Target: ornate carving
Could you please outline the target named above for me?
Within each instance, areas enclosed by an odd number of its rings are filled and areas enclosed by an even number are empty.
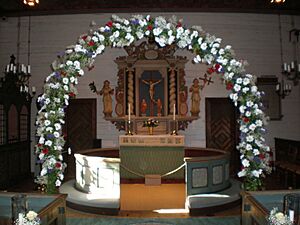
[[[116,102],[115,111],[116,113],[119,117],[124,116],[124,73],[125,69],[123,68],[118,70],[118,84],[116,88],[116,91],[115,96]]]
[[[149,42],[145,41],[138,45],[139,46],[132,45],[124,48],[129,56],[134,58],[141,59],[151,60],[158,59],[164,59],[167,57],[171,58],[175,58],[174,54],[177,49],[176,45],[175,44],[167,46],[163,48],[159,47],[155,42],[147,41]],[[119,57],[118,59],[124,59],[120,57]]]
[[[185,72],[183,68],[180,68],[178,72],[179,72],[179,106],[178,111],[179,109],[179,114],[182,116],[186,116],[186,115],[188,111],[187,99],[188,97],[188,89],[186,85],[185,74]]]
[[[131,109],[130,114],[134,114],[134,109],[135,111],[134,106],[134,77],[133,72],[134,72],[132,68],[128,68],[128,87],[127,98],[128,104],[130,104]]]
[[[175,75],[176,77],[175,67],[171,67],[170,69],[170,73],[169,90],[169,108],[170,114],[173,114],[174,108],[174,103],[176,106],[176,80]]]

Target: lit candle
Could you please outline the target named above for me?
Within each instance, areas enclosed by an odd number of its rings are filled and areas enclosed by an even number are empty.
[[[280,85],[278,83],[276,86],[276,91],[279,91],[280,87]]]
[[[10,71],[13,71],[13,66],[15,65],[11,64],[10,65]]]
[[[9,65],[7,65],[6,70],[7,74],[9,71]]]
[[[131,118],[131,114],[130,103],[128,103],[128,118],[129,122]]]
[[[20,87],[20,92],[24,91],[23,90],[23,87],[21,85]]]
[[[36,87],[34,86],[32,86],[32,92],[33,94],[36,93]]]
[[[290,73],[291,71],[291,69],[290,65],[287,65],[287,72]]]
[[[16,73],[16,66],[13,66],[13,73]]]
[[[287,72],[287,63],[285,63],[284,62],[283,67],[284,72]]]
[[[31,73],[30,66],[29,64],[27,68],[27,73],[30,74]]]
[[[176,114],[175,103],[173,106],[173,120],[175,120],[175,112]]]
[[[294,222],[294,210],[289,210],[289,215],[290,221]]]
[[[298,64],[298,72],[300,72],[300,64]]]
[[[18,219],[19,223],[17,224],[23,224],[23,217],[22,213],[19,213],[18,215]]]
[[[295,65],[293,60],[291,63],[291,70],[294,70]]]

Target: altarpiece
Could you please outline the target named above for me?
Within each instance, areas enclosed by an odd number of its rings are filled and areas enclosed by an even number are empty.
[[[127,123],[129,119],[134,127],[131,128],[135,134],[144,134],[148,131],[143,125],[144,121],[150,118],[154,118],[159,122],[159,126],[155,130],[154,134],[168,134],[174,125],[179,130],[184,130],[192,120],[198,119],[198,116],[188,116],[188,89],[185,78],[185,65],[188,61],[186,57],[173,55],[176,51],[176,45],[167,46],[163,48],[159,47],[153,40],[149,39],[149,41],[145,41],[137,45],[133,45],[124,48],[129,56],[121,56],[115,59],[118,69],[118,81],[115,93],[115,111],[116,117],[105,116],[104,118],[114,123],[119,130],[124,130],[128,129]]]

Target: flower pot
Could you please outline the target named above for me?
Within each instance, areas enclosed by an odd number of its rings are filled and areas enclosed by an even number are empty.
[[[148,127],[148,133],[149,135],[153,135],[153,127]]]

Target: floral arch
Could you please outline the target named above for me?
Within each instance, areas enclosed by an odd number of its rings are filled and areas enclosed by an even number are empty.
[[[145,38],[153,38],[162,47],[175,43],[181,49],[187,49],[195,55],[193,59],[193,63],[206,63],[211,66],[208,70],[209,74],[217,73],[223,81],[227,90],[231,90],[229,97],[239,109],[240,115],[238,122],[240,126],[240,142],[237,148],[240,152],[240,156],[242,167],[237,176],[244,178],[244,189],[249,190],[258,190],[262,185],[262,178],[270,172],[269,161],[269,147],[265,145],[264,132],[265,134],[266,116],[262,110],[261,95],[255,84],[255,76],[245,73],[245,62],[234,59],[234,54],[231,46],[221,47],[221,39],[204,32],[198,25],[188,29],[184,27],[181,20],[177,20],[174,16],[168,19],[160,16],[155,18],[147,16],[136,15],[126,19],[113,15],[111,20],[106,25],[87,34],[82,35],[74,46],[67,47],[64,55],[55,63],[54,70],[46,79],[43,95],[39,99],[41,107],[37,117],[37,133],[39,140],[36,149],[42,169],[37,182],[46,184],[47,192],[52,193],[57,191],[56,186],[60,186],[64,177],[63,173],[66,166],[63,161],[62,152],[65,143],[61,128],[64,123],[64,110],[68,105],[69,98],[75,98],[77,92],[75,86],[78,82],[78,77],[83,76],[84,72],[82,68],[86,67],[90,69],[96,56],[104,53],[105,47],[120,47],[129,46],[135,41]]]

